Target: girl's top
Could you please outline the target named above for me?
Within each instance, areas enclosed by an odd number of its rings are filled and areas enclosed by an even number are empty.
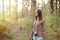
[[[37,34],[37,36],[42,36],[42,34],[45,30],[45,20],[43,19],[39,20],[41,21],[36,21],[38,20],[34,21],[33,26],[33,30],[32,30],[34,34]]]

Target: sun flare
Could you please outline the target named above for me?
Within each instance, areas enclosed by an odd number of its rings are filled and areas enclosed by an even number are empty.
[[[4,10],[6,11],[7,9],[8,4],[9,6],[10,1],[11,1],[11,5],[14,6],[15,6],[15,0],[8,0],[4,0]],[[18,10],[18,11],[22,9],[22,0],[18,0],[18,8],[17,6]],[[43,0],[43,1],[43,2],[42,1],[42,0],[36,0],[37,2],[41,4],[44,2],[45,2],[46,5],[48,2],[48,0]],[[2,0],[0,0],[0,6],[1,4],[0,9],[0,11],[3,11],[3,6],[2,8],[3,4],[2,6],[3,2]]]

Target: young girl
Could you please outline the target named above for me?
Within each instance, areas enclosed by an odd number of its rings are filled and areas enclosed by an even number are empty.
[[[30,40],[44,40],[45,38],[45,21],[42,16],[42,11],[39,9],[35,11],[35,19],[37,20],[34,21],[32,31],[30,36]]]

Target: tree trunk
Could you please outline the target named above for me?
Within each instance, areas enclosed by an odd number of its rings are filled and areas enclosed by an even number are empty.
[[[27,4],[28,0],[22,0],[22,17],[25,17],[28,12],[28,9]]]
[[[22,18],[24,15],[24,1],[26,0],[22,0]]]
[[[60,12],[60,0],[59,1],[59,14]]]
[[[17,11],[18,5],[18,0],[14,1],[16,2],[16,23],[18,20],[18,9]]]
[[[36,0],[31,0],[31,11],[34,15],[34,13],[36,9]]]
[[[3,12],[2,10],[3,14],[3,22],[5,19],[4,8],[4,0],[2,0],[3,8]]]
[[[57,1],[59,0],[56,0],[56,11],[57,9]]]
[[[10,8],[9,10],[10,16],[11,19],[11,0],[9,0],[9,4]]]
[[[55,0],[50,0],[50,4],[52,11],[51,9],[51,13],[53,13],[54,9],[53,1]]]

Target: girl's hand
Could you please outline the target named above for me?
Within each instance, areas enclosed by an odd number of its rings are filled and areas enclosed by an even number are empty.
[[[45,40],[46,34],[45,30],[44,32],[43,30],[42,35],[44,39]]]
[[[33,40],[31,36],[29,40]]]

